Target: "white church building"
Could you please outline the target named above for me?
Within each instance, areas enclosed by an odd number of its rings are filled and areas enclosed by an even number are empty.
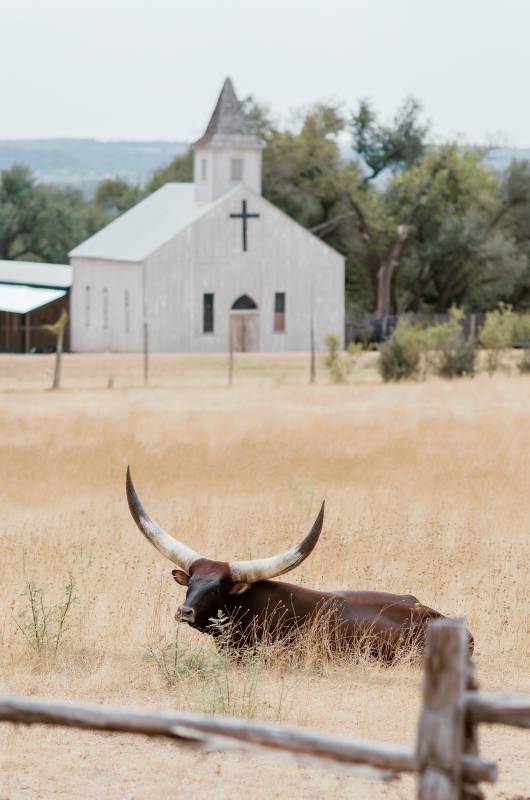
[[[326,334],[335,333],[344,338],[344,258],[261,196],[261,168],[263,143],[253,134],[230,80],[226,80],[204,135],[194,145],[194,183],[168,183],[70,252],[73,280],[70,301],[71,323],[71,349],[80,352],[137,352],[142,350],[145,325],[151,352],[227,352],[231,338],[235,351],[308,351],[312,325],[317,349],[323,349]]]

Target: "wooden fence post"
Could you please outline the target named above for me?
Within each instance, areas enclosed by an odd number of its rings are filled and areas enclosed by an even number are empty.
[[[29,353],[30,349],[31,316],[29,312],[25,314],[25,328],[24,345],[24,349],[25,353]]]
[[[56,355],[53,380],[51,390],[59,389],[61,384],[61,375],[64,333],[65,328],[68,321],[68,313],[62,308],[60,316],[56,323],[52,324],[47,324],[36,326],[36,330],[44,330],[50,333],[56,337]]]
[[[463,753],[469,755],[478,757],[479,753],[478,738],[478,727],[467,712],[464,695],[463,702],[465,711],[464,715],[463,748]],[[478,786],[467,777],[462,781],[461,800],[483,800],[484,794]],[[475,668],[473,662],[468,657],[465,678],[465,688],[467,693],[477,691],[477,684],[475,674]]]
[[[470,317],[470,320],[469,339],[473,340],[475,339],[476,331],[476,314],[472,313]]]
[[[149,352],[148,329],[148,323],[144,321],[143,330],[144,359],[144,385],[147,386],[149,378]]]
[[[316,379],[316,366],[315,347],[314,326],[313,319],[311,319],[310,328],[310,349],[311,347],[310,356],[310,384],[314,384]]]
[[[231,321],[229,318],[229,380],[229,387],[232,387],[233,381],[234,356],[233,347],[233,335]]]
[[[464,725],[465,721],[464,695],[468,678],[468,635],[463,623],[450,620],[436,620],[429,623],[424,666],[423,705],[418,729],[417,750],[418,780],[418,800],[461,800],[462,757],[465,745]]]
[[[59,389],[61,384],[62,360],[64,333],[64,329],[67,319],[67,315],[63,325],[61,325],[58,331],[56,343],[56,356],[52,389]]]

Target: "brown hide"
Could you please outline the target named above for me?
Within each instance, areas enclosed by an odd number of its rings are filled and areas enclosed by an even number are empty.
[[[369,652],[387,659],[392,658],[401,650],[415,644],[421,649],[424,644],[427,623],[431,619],[442,617],[440,613],[423,605],[413,596],[378,592],[348,591],[324,592],[308,589],[286,582],[267,580],[255,582],[242,594],[233,594],[229,563],[201,559],[193,565],[184,608],[193,608],[198,616],[192,626],[217,638],[224,635],[227,644],[237,649],[250,646],[260,640],[271,642],[289,638],[299,628],[321,616],[324,633],[333,648],[344,650],[367,639]],[[219,615],[231,620],[223,635],[223,626],[218,624]]]

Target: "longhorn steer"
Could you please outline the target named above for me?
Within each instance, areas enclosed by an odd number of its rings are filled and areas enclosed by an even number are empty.
[[[371,651],[387,660],[394,658],[399,652],[414,645],[423,646],[428,620],[444,616],[419,602],[414,596],[371,591],[315,591],[288,583],[269,580],[292,570],[306,559],[316,545],[322,529],[324,514],[324,502],[312,528],[302,541],[281,555],[255,560],[227,562],[209,560],[166,533],[146,512],[137,494],[128,467],[126,483],[127,498],[131,514],[141,532],[158,550],[178,567],[172,571],[175,581],[187,589],[185,601],[177,610],[176,618],[198,630],[216,637],[220,635],[219,617],[227,617],[231,622],[228,635],[230,646],[239,650],[267,636],[267,641],[286,640],[299,628],[323,613],[330,628],[333,644],[339,649],[346,648],[368,636],[371,643]]]

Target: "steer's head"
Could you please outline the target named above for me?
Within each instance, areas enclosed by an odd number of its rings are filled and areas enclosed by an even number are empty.
[[[137,494],[128,467],[126,483],[127,498],[131,514],[141,532],[160,552],[178,567],[171,572],[177,583],[187,587],[186,599],[177,612],[176,618],[198,628],[206,628],[211,620],[216,618],[219,611],[224,611],[231,596],[245,593],[254,582],[279,576],[295,568],[311,553],[321,533],[324,514],[324,502],[311,530],[301,542],[282,554],[267,558],[242,561],[222,562],[206,559],[164,531],[146,512]]]

